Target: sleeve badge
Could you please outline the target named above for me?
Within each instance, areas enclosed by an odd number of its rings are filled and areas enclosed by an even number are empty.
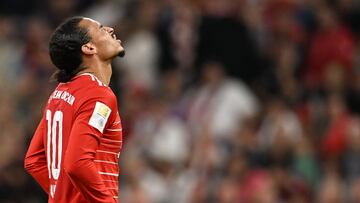
[[[104,128],[109,117],[111,112],[111,109],[106,105],[100,102],[96,102],[95,108],[89,121],[89,125],[97,129],[102,133],[103,133]]]

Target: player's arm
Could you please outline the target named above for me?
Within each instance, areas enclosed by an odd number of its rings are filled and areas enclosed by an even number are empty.
[[[65,171],[71,180],[73,184],[89,202],[96,203],[103,203],[116,202],[112,195],[103,182],[93,160],[94,160],[96,152],[98,148],[103,129],[108,122],[112,119],[112,114],[117,111],[113,109],[116,103],[116,97],[96,97],[98,98],[93,98],[84,103],[80,108],[72,128],[66,153],[64,159],[64,165]],[[102,118],[99,114],[99,105],[106,105],[100,107],[104,109],[112,110]]]
[[[49,175],[47,167],[46,155],[44,146],[43,141],[43,135],[46,129],[44,119],[42,119],[39,124],[36,130],[29,147],[25,157],[24,163],[24,167],[33,178],[39,183],[46,193],[50,192],[49,191]]]

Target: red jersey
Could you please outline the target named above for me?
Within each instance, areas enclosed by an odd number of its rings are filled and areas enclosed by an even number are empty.
[[[70,82],[64,83],[60,83],[51,95],[43,112],[43,116],[33,137],[25,158],[25,168],[36,180],[48,194],[50,203],[100,203],[118,202],[118,176],[119,172],[118,161],[122,144],[122,128],[117,106],[117,100],[111,89],[102,83],[93,75],[86,73],[73,78]]]

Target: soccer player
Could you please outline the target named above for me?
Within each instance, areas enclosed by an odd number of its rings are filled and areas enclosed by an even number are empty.
[[[116,38],[113,28],[107,27],[94,20],[83,17],[73,17],[62,23],[52,35],[49,44],[49,51],[52,62],[58,69],[54,76],[59,83],[54,92],[50,95],[41,120],[33,137],[25,158],[25,168],[48,194],[49,202],[53,203],[103,203],[118,202],[118,161],[122,144],[122,128],[117,105],[117,100],[112,90],[108,87],[112,72],[111,61],[118,56],[124,56],[125,52],[120,40]]]

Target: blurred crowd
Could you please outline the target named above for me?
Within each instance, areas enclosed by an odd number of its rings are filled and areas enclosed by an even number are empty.
[[[57,83],[48,80],[55,69],[48,56],[48,40],[51,33],[62,20],[73,15],[80,15],[93,18],[105,25],[113,26],[126,49],[126,58],[114,60],[111,86],[118,96],[120,111],[124,128],[124,143],[121,158],[120,193],[119,200],[124,203],[356,203],[360,201],[360,1],[354,0],[75,0],[1,0],[0,9],[0,203],[35,203],[48,202],[45,194],[23,169],[23,158],[48,97]]]

